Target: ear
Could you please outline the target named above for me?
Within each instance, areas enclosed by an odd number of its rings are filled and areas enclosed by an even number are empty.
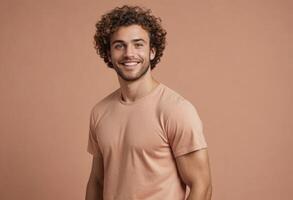
[[[151,48],[150,53],[150,60],[153,60],[155,57],[156,53],[156,49],[155,48]]]

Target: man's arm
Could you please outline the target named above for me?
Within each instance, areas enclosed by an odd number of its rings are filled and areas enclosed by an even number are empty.
[[[212,192],[212,188],[210,168],[209,161],[208,152],[207,148],[199,150],[177,157],[176,162],[178,169],[180,175],[183,181],[189,186],[190,190],[189,196],[188,196],[187,200],[211,200]]]
[[[86,190],[86,195],[85,200],[103,200],[103,184],[104,176],[103,161],[101,156],[99,155],[95,156],[93,156],[92,167]]]

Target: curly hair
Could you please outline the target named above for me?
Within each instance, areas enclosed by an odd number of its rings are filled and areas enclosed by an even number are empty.
[[[109,12],[103,15],[100,20],[95,24],[96,30],[94,37],[94,46],[98,55],[104,60],[108,67],[113,68],[113,66],[109,58],[108,53],[110,49],[110,41],[112,34],[116,31],[122,26],[139,25],[148,32],[150,40],[150,48],[155,48],[156,52],[154,59],[150,61],[151,70],[159,63],[164,51],[166,43],[166,36],[167,32],[162,28],[161,23],[161,19],[151,14],[151,10],[142,8],[143,7],[135,6],[124,5],[124,6],[115,8]]]

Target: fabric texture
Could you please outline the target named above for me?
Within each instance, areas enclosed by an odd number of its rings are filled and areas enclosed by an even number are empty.
[[[105,200],[184,200],[186,196],[186,186],[181,179],[176,166],[175,158],[200,149],[207,148],[207,144],[203,132],[203,126],[196,109],[191,103],[182,96],[162,83],[151,91],[151,92],[135,101],[130,103],[122,100],[120,88],[116,90],[95,104],[91,110],[88,142],[87,151],[93,155],[102,156],[104,168],[104,190],[103,195]]]

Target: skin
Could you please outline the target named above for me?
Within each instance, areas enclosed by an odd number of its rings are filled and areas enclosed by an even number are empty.
[[[121,90],[121,99],[127,102],[132,102],[146,95],[154,89],[160,83],[154,79],[151,73],[150,62],[155,56],[156,50],[150,48],[150,44],[148,32],[138,25],[131,25],[126,27],[121,27],[111,36],[111,44],[109,54],[109,58],[113,65],[117,75]],[[182,179],[190,188],[190,193],[187,200],[210,200],[212,191],[210,171],[209,158],[207,149],[201,149],[175,158],[179,173]],[[101,155],[93,156],[92,168],[87,188],[86,200],[103,200],[103,192],[103,159]],[[123,63],[131,61],[140,62],[134,66],[125,66]]]
[[[155,57],[155,49],[150,49],[150,43],[149,39],[148,32],[146,31],[138,25],[132,25],[125,27],[120,27],[112,36],[110,42],[111,43],[109,55],[109,59],[112,63],[117,74],[118,79],[120,86],[122,95],[122,99],[127,102],[132,102],[142,97],[147,94],[155,88],[159,83],[159,82],[154,79],[151,73],[150,64],[150,60]],[[125,67],[122,63],[128,61],[140,61],[137,65],[133,67]]]
[[[176,162],[179,173],[181,177],[185,184],[189,186],[190,190],[189,196],[188,196],[187,200],[211,200],[212,194],[212,187],[211,174],[209,160],[208,149],[207,148],[199,150],[177,157]]]

